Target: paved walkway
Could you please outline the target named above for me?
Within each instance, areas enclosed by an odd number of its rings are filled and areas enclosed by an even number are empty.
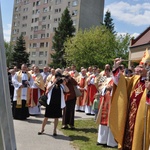
[[[26,121],[14,120],[14,124],[16,140],[17,150],[75,150],[75,149],[71,143],[70,138],[64,135],[63,134],[62,132],[58,130],[57,133],[59,134],[56,137],[52,136],[53,132],[53,119],[49,119],[49,121],[47,125],[46,124],[45,133],[42,135],[37,135],[38,131],[40,131],[43,118],[43,115],[35,117],[36,116],[33,116],[29,117]],[[81,119],[94,118],[94,116],[88,116],[84,114],[86,113],[76,112],[75,114],[76,118],[75,116],[76,119]],[[42,114],[44,114],[44,108],[42,108]]]

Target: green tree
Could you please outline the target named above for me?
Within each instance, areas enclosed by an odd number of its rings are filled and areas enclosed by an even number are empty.
[[[109,29],[113,34],[117,33],[114,31],[114,26],[113,19],[111,17],[111,12],[108,10],[107,9],[104,19],[104,24],[102,25],[105,25],[107,29]]]
[[[72,22],[71,17],[69,13],[69,10],[66,8],[63,13],[61,17],[61,22],[60,20],[57,30],[56,28],[55,34],[53,38],[53,48],[55,52],[56,53],[51,54],[52,59],[53,61],[50,65],[56,68],[58,67],[61,68],[66,66],[66,61],[64,57],[64,42],[68,39],[66,38],[72,37],[74,32],[75,32],[75,29],[73,25],[73,20]]]
[[[116,56],[118,57],[122,57],[124,59],[128,59],[129,47],[131,36],[127,33],[128,34],[121,35],[121,34],[116,36],[116,49],[115,47],[116,51]]]
[[[80,30],[76,35],[76,36],[69,39],[65,42],[65,56],[67,63],[67,65],[76,64],[76,65],[78,69],[83,66],[87,68],[88,66],[95,65],[100,66],[98,67],[103,68],[105,64],[109,63],[107,64],[113,65],[113,62],[114,58],[118,57],[127,58],[123,56],[128,54],[128,50],[129,38],[128,36],[114,36],[114,34],[108,29],[104,26],[94,28],[93,26],[91,29],[83,30],[85,31]]]
[[[115,49],[114,51],[115,45],[115,38],[113,34],[104,26],[94,28],[93,26],[91,29],[87,29],[83,31],[81,29],[76,35],[76,36],[70,39],[69,38],[65,44],[65,57],[68,65],[72,64],[76,64],[77,68],[79,68],[82,66],[87,67],[91,65],[96,65],[102,68],[106,63],[108,63],[112,64],[113,60],[112,61],[112,56],[114,56]]]
[[[23,35],[19,35],[21,36],[18,38],[14,47],[13,56],[12,55],[13,64],[17,66],[19,68],[21,68],[21,66],[23,63],[28,64],[29,64],[29,53],[26,52],[25,41]]]
[[[11,67],[12,61],[13,49],[13,45],[9,42],[4,41],[4,43],[6,54],[6,62],[8,67]]]

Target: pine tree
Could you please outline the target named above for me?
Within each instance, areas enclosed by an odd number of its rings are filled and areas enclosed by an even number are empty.
[[[55,32],[55,34],[53,38],[53,48],[55,51],[55,53],[53,54],[51,54],[51,56],[53,60],[53,63],[52,61],[51,66],[55,67],[56,68],[61,68],[66,66],[66,61],[64,57],[64,42],[68,39],[66,38],[72,37],[74,32],[75,32],[75,29],[73,25],[73,22],[69,13],[69,10],[66,8],[63,13],[61,17],[61,21],[59,23],[58,27]]]
[[[111,13],[108,9],[107,11],[104,18],[104,24],[108,30],[109,29],[113,34],[117,33],[114,31],[114,26],[113,19],[111,17]]]
[[[19,35],[21,36],[17,39],[16,44],[14,47],[14,50],[12,58],[13,62],[13,65],[15,65],[19,68],[21,68],[21,65],[24,64],[29,64],[29,53],[26,52],[25,41],[23,35]]]

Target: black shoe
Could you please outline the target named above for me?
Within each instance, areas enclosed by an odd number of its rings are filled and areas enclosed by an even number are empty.
[[[106,147],[108,145],[106,144],[102,144],[98,142],[97,143],[96,145],[98,145]]]
[[[40,132],[38,132],[38,135],[42,135],[44,132],[44,130]]]
[[[70,126],[70,129],[73,130],[76,128],[74,126]]]
[[[57,136],[57,133],[53,133],[53,136]]]
[[[90,113],[86,113],[86,115],[92,115]]]

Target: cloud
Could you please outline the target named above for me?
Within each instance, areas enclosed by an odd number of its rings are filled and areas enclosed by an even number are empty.
[[[4,40],[8,42],[10,42],[11,30],[11,24],[6,24],[8,25],[3,27]]]
[[[130,36],[136,38],[137,37],[141,34],[138,33],[134,33]]]
[[[139,36],[139,33],[132,33],[134,34],[130,34],[130,36],[135,38]],[[118,32],[117,35],[119,36],[120,35],[124,36],[128,33],[122,32]]]
[[[126,2],[120,1],[122,2],[115,2],[110,4],[105,7],[105,13],[108,9],[111,13],[112,19],[113,17],[117,20],[122,21],[126,23],[131,24],[135,26],[150,25],[150,18],[149,20],[150,12],[150,3],[146,3],[133,5]]]

